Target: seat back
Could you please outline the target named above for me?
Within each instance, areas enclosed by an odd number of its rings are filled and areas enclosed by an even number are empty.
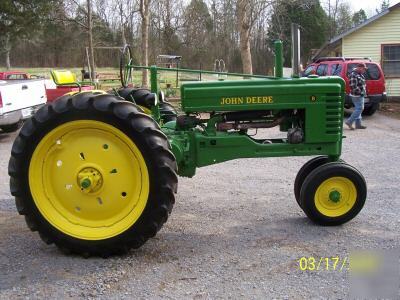
[[[52,70],[50,71],[53,81],[54,81],[56,85],[72,85],[77,86],[78,84],[76,76],[69,70]]]

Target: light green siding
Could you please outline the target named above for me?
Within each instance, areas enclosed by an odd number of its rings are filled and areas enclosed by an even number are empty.
[[[385,15],[367,25],[344,37],[342,41],[342,52],[343,56],[352,57],[352,56],[361,57],[368,57],[377,62],[381,63],[381,44],[400,43],[400,8],[395,8]],[[386,78],[386,88],[389,96],[400,96],[400,78]]]

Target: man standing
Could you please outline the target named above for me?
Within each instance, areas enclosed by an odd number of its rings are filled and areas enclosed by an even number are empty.
[[[366,72],[367,68],[364,63],[359,63],[355,69],[351,73],[349,78],[350,84],[350,96],[354,105],[354,111],[345,123],[351,130],[354,130],[353,123],[355,123],[355,129],[366,129],[366,127],[361,124],[362,117],[361,115],[364,109],[364,97],[366,94],[366,83],[365,78],[363,74]]]

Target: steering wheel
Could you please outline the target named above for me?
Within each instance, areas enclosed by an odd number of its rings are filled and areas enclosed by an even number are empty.
[[[120,59],[120,78],[122,86],[123,87],[127,87],[132,81],[132,68],[130,67],[132,63],[132,51],[130,45],[126,44],[123,48],[121,52]]]

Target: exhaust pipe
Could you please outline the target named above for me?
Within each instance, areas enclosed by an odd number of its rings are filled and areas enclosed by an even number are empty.
[[[299,77],[300,75],[300,27],[298,24],[292,23],[291,26],[292,47],[292,76],[295,77]]]

